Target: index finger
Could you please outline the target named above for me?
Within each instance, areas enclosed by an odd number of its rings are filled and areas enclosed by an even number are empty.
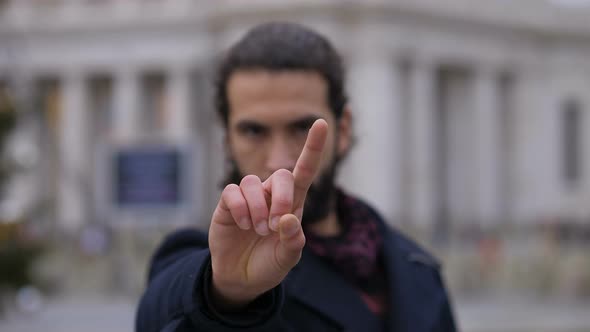
[[[328,131],[328,125],[326,121],[322,119],[318,119],[313,124],[309,131],[304,147],[297,161],[293,171],[294,179],[294,209],[301,208],[304,202],[305,197],[308,190],[319,170]]]

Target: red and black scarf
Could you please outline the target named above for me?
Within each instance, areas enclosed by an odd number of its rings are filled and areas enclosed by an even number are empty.
[[[383,240],[378,228],[378,221],[376,216],[366,204],[338,190],[336,198],[336,204],[338,220],[342,228],[341,234],[331,237],[318,236],[306,231],[306,246],[316,255],[326,261],[354,285],[361,293],[363,299],[371,311],[378,315],[383,314],[386,306],[386,285],[381,256]]]

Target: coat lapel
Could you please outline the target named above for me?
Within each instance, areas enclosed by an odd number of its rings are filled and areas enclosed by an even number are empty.
[[[303,304],[317,311],[342,327],[344,331],[378,331],[381,327],[381,322],[376,316],[372,314],[360,296],[357,290],[318,258],[305,249],[302,258],[298,265],[293,269],[287,278],[288,295],[294,298]]]
[[[440,292],[433,288],[436,283],[434,279],[433,267],[428,265],[435,264],[422,252],[408,248],[404,244],[404,239],[382,224],[382,234],[384,234],[384,261],[389,287],[388,331],[402,332],[431,331],[435,325],[435,320],[438,314],[438,306],[432,305],[437,301],[436,297]],[[428,269],[431,271],[420,271],[416,269]]]
[[[410,322],[416,319],[412,316],[413,310],[406,310],[406,303],[400,303],[399,296],[405,293],[407,288],[411,286],[411,280],[408,280],[408,274],[402,272],[408,267],[404,267],[404,259],[396,247],[395,240],[389,230],[384,230],[383,258],[389,286],[388,293],[389,304],[388,313],[388,330],[392,332],[409,332],[406,328],[407,326],[404,322],[407,318]]]

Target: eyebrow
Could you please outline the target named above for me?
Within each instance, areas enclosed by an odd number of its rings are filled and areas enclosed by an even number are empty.
[[[293,128],[301,128],[303,127],[310,128],[316,120],[321,119],[321,116],[310,115],[306,116],[294,120],[288,123],[286,127]],[[257,121],[248,119],[242,119],[236,124],[236,128],[241,129],[248,128],[252,128],[254,127],[262,129],[266,129],[267,127],[266,125]]]
[[[240,120],[236,125],[237,128],[240,129],[250,128],[254,127],[263,129],[267,127],[263,124],[252,120],[246,120],[248,119],[244,120]]]
[[[320,119],[322,117],[311,115],[310,116],[306,116],[299,119],[297,119],[293,121],[288,124],[288,127],[293,128],[301,128],[305,127],[306,128],[310,128],[316,120]]]

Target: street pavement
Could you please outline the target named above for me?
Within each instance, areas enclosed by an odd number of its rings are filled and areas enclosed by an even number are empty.
[[[9,312],[0,322],[0,332],[106,332],[126,332],[133,331],[135,304],[130,298],[116,298],[97,296],[92,297],[57,299],[46,302],[38,312],[30,313]]]
[[[590,332],[590,302],[553,301],[549,302],[515,297],[485,297],[472,299],[457,299],[455,308],[461,331],[467,332]],[[87,296],[56,299],[46,302],[39,311],[33,314],[18,313],[13,310],[0,319],[0,332],[35,332],[39,331],[50,332],[126,332],[133,331],[133,323],[137,299],[119,297]]]

